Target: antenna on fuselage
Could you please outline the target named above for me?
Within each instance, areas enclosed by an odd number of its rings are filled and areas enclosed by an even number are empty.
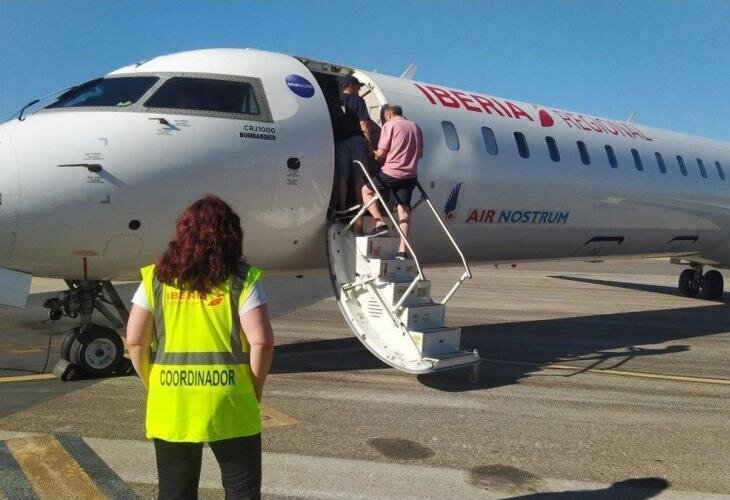
[[[632,123],[635,117],[636,113],[634,112],[632,112],[629,116],[626,121],[628,123]]]
[[[406,69],[400,76],[400,78],[407,79],[413,79],[418,69],[418,67],[415,63],[411,63]]]

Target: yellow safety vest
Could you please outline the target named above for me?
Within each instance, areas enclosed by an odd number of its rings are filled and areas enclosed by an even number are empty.
[[[240,268],[246,279],[233,274],[204,298],[199,293],[182,290],[159,282],[155,276],[155,264],[141,269],[144,287],[154,316],[155,334],[153,339],[147,401],[146,424],[147,437],[174,442],[207,442],[258,434],[261,430],[260,411],[254,388],[249,362],[249,345],[241,330],[238,313],[239,308],[250,292],[252,286],[264,276],[260,269],[247,266]]]

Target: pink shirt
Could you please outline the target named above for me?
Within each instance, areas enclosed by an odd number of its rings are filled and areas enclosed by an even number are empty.
[[[419,158],[419,153],[423,147],[423,142],[421,130],[415,123],[399,116],[394,116],[383,125],[379,142],[377,147],[387,152],[382,172],[391,177],[401,179],[417,178],[417,166]]]

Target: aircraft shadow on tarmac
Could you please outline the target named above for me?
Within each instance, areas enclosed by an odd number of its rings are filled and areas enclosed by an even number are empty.
[[[730,316],[724,304],[711,303],[703,306],[530,321],[462,326],[462,346],[467,349],[478,349],[484,360],[480,367],[480,381],[470,382],[464,369],[418,376],[420,382],[434,389],[452,392],[477,390],[510,385],[541,371],[543,366],[558,363],[581,364],[584,368],[563,376],[576,376],[591,368],[616,369],[636,357],[670,355],[690,350],[687,345],[680,343],[653,348],[639,347],[722,333],[730,331]],[[276,347],[273,373],[298,373],[379,369],[388,367],[368,352],[355,337],[281,345]]]
[[[474,385],[455,373],[436,374],[420,377],[421,383],[445,391],[461,391],[510,385],[541,370],[543,366],[558,363],[590,363],[586,367],[567,376],[574,376],[592,368],[615,369],[636,357],[668,355],[689,350],[687,345],[677,344],[656,348],[644,348],[639,346],[658,344],[730,331],[730,317],[724,304],[693,307],[597,315],[510,323],[475,325],[462,327],[462,345],[467,348],[477,348],[485,360],[481,366],[482,379]],[[504,364],[488,360],[503,360]]]
[[[625,500],[642,500],[654,497],[669,487],[669,482],[663,478],[651,477],[647,478],[633,478],[617,482],[604,489],[592,490],[580,490],[546,493],[536,493],[512,497],[508,500],[560,500],[565,499],[588,500],[612,500],[618,498]]]
[[[551,278],[569,281],[600,285],[654,293],[666,294],[667,295],[678,296],[677,286],[666,286],[627,282],[608,280],[603,280],[579,277],[559,275],[561,276],[548,276]],[[705,302],[722,303],[730,303],[730,301],[724,294],[722,299]]]
[[[360,370],[389,368],[388,366],[377,359],[354,337],[310,341],[280,345],[275,347],[274,359],[271,373],[299,373]]]
[[[478,349],[484,359],[480,369],[480,381],[471,383],[464,370],[419,376],[418,380],[425,385],[443,391],[471,391],[513,384],[540,371],[543,366],[556,363],[580,362],[584,369],[560,376],[575,376],[590,368],[615,369],[640,356],[662,356],[689,350],[688,346],[678,343],[654,348],[638,347],[721,333],[730,331],[730,317],[724,303],[698,301],[699,306],[680,308],[495,324],[462,325],[462,345],[468,349]],[[300,373],[381,369],[388,366],[376,359],[354,336],[336,339],[318,340],[276,346],[273,373]],[[315,285],[289,277],[271,277],[280,288],[288,288],[290,295],[280,300],[278,305],[272,300],[272,316],[286,315],[293,302],[297,307],[319,301],[330,293],[327,276],[317,276]],[[597,284],[676,294],[673,288],[639,284],[560,276],[556,278]],[[122,299],[130,299],[137,285],[130,283],[119,286]],[[30,301],[37,306],[52,293],[32,294]],[[38,321],[34,318],[18,318],[22,330],[26,320],[28,329]],[[35,328],[36,341],[46,341],[48,334]],[[74,326],[74,320],[63,319],[57,331],[65,330],[62,325]],[[35,353],[33,365],[43,361],[41,353]],[[29,364],[21,362],[26,371],[35,371]],[[4,369],[14,370],[21,367],[14,363]],[[0,366],[10,361],[0,356]]]

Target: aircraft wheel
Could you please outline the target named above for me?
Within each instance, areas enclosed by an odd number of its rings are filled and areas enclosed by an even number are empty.
[[[700,281],[698,278],[698,272],[692,269],[684,269],[680,275],[679,280],[679,291],[682,296],[696,298],[700,291]]]
[[[71,357],[71,348],[73,344],[77,339],[77,334],[81,327],[74,327],[67,332],[63,338],[62,343],[60,347],[60,357],[65,360],[70,361]]]
[[[721,298],[723,293],[724,282],[722,274],[716,270],[710,270],[703,275],[702,280],[702,288],[701,292],[702,298],[713,300],[717,300]]]
[[[124,348],[120,336],[113,330],[92,324],[82,328],[77,342],[73,343],[70,350],[70,361],[79,366],[92,375],[98,376],[111,374],[119,366],[122,360]]]

